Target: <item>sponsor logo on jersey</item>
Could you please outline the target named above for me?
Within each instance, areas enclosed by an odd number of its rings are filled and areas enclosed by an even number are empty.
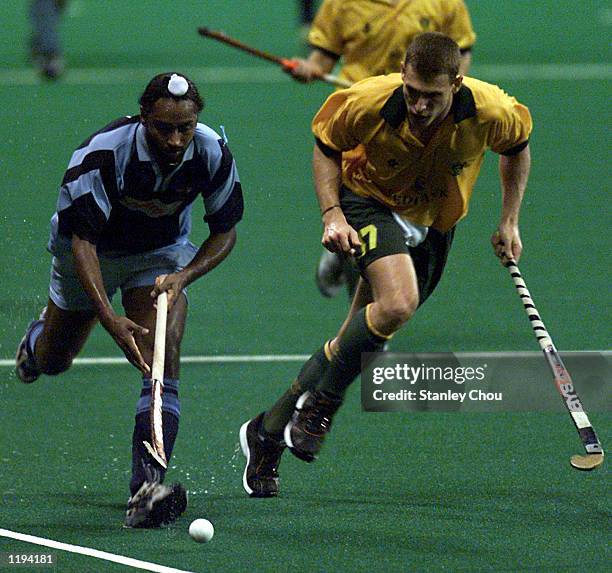
[[[183,205],[183,201],[180,200],[169,203],[165,203],[158,199],[139,200],[129,196],[125,196],[120,199],[121,204],[128,209],[141,212],[152,218],[157,218],[172,215],[181,209]]]

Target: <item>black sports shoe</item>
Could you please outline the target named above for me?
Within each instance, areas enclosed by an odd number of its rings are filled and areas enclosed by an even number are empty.
[[[17,349],[15,360],[16,365],[15,370],[18,378],[24,383],[29,384],[35,381],[39,378],[41,373],[37,368],[26,347],[26,335],[22,339]]]
[[[124,525],[130,528],[156,528],[173,522],[185,512],[187,505],[187,493],[181,484],[176,483],[169,487],[159,482],[159,475],[156,470],[152,469],[148,472],[147,479],[142,485],[138,492],[129,499]]]
[[[44,321],[46,312],[46,308],[44,306],[38,320],[33,320],[28,326],[25,333],[18,346],[15,358],[16,366],[15,370],[18,377],[22,382],[28,384],[34,382],[40,377],[41,373],[36,364],[27,347],[27,340],[32,328]]]
[[[241,447],[246,459],[246,464],[243,476],[243,487],[250,497],[256,497],[261,498],[277,496],[279,492],[279,480],[278,467],[285,447],[284,443],[262,435],[260,429],[264,414],[262,413],[255,418],[246,422],[241,426],[239,434]]]
[[[325,436],[331,428],[333,417],[343,400],[333,398],[328,395],[318,391],[302,393],[296,404],[296,408],[291,421],[286,426],[284,432],[285,441],[292,454],[306,462],[311,462],[315,460],[321,448]]]

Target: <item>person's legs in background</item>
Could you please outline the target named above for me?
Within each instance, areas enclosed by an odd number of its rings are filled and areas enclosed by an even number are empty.
[[[59,35],[59,25],[67,0],[31,0],[29,12],[32,32],[30,49],[32,58],[43,77],[54,80],[61,76],[64,70],[64,62]]]

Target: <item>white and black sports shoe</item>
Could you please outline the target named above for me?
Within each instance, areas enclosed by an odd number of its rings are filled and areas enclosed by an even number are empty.
[[[181,484],[177,483],[167,486],[160,483],[159,474],[156,470],[147,468],[147,479],[133,496],[129,498],[124,526],[130,528],[156,528],[173,522],[184,513],[187,507],[187,493]]]
[[[291,453],[300,459],[309,463],[316,460],[326,435],[331,429],[333,417],[341,405],[343,400],[328,395],[316,390],[301,395],[296,404],[292,418],[286,426],[284,432],[284,440]]]
[[[264,498],[277,496],[279,492],[279,478],[278,469],[285,446],[283,442],[261,435],[260,426],[265,413],[261,413],[255,418],[246,422],[241,426],[239,434],[241,448],[246,458],[246,463],[243,475],[243,487],[250,497]]]
[[[44,320],[46,312],[46,305],[42,310],[38,320],[33,320],[28,326],[24,335],[19,344],[16,352],[15,361],[16,365],[15,370],[18,378],[24,383],[28,384],[34,382],[40,377],[41,373],[27,348],[27,339],[32,328]]]
[[[26,347],[26,336],[24,336],[21,341],[17,349],[15,360],[16,364],[15,370],[18,378],[24,383],[28,384],[32,383],[38,379],[41,373],[37,368],[32,358],[30,357]]]

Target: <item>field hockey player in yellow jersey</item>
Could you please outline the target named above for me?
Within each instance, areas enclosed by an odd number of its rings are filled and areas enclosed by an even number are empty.
[[[441,33],[426,33],[417,37],[408,48],[400,73],[366,79],[349,88],[330,95],[311,124],[316,141],[313,154],[314,181],[323,223],[322,243],[328,250],[354,257],[362,275],[349,314],[335,338],[325,343],[304,365],[292,385],[269,410],[242,425],[240,436],[247,462],[243,478],[244,489],[252,496],[268,497],[278,492],[278,467],[285,445],[299,458],[308,462],[315,460],[347,389],[361,371],[361,354],[381,351],[385,342],[407,322],[430,295],[441,278],[457,224],[467,213],[469,201],[487,149],[498,154],[502,197],[501,216],[491,239],[496,256],[520,259],[522,248],[518,225],[520,207],[530,168],[529,136],[533,125],[528,109],[497,86],[459,75],[459,46]]]
[[[350,84],[372,76],[397,72],[409,44],[415,36],[423,32],[436,31],[444,33],[453,39],[461,48],[460,73],[467,74],[471,61],[471,51],[476,39],[468,11],[463,0],[325,0],[317,13],[308,37],[312,49],[307,59],[292,59],[292,68],[287,70],[295,79],[306,82],[331,72],[337,62],[342,61],[338,78]],[[351,299],[359,277],[355,269],[338,255],[325,251],[322,255],[316,271],[317,286],[323,296],[334,297],[341,289],[345,282]]]
[[[308,81],[318,75],[330,73],[338,61],[342,58],[340,78],[352,83],[374,75],[381,75],[396,72],[412,39],[423,32],[437,31],[446,34],[458,44],[461,50],[460,73],[467,73],[471,59],[471,50],[476,40],[468,10],[463,0],[324,0],[314,19],[308,38],[312,50],[307,59],[294,59],[300,65],[289,71],[297,79]]]

